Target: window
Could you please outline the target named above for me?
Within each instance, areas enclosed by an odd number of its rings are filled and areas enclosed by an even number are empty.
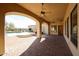
[[[57,25],[52,25],[51,27],[51,31],[53,34],[57,33]]]
[[[77,47],[77,42],[78,44],[77,37],[77,4],[73,10],[72,9],[71,18],[71,40],[73,44]]]

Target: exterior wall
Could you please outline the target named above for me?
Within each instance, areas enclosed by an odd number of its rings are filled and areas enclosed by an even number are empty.
[[[70,35],[71,30],[70,21],[70,16],[71,12],[75,6],[77,4],[69,4],[67,9],[66,12],[64,19],[64,28],[63,26],[64,30],[63,29],[64,32],[63,33],[67,43],[73,55],[77,55],[75,56],[79,55],[79,17],[77,18],[78,20],[78,48],[75,47],[73,43],[72,43],[70,39],[71,39],[71,33]],[[65,22],[67,19],[68,16],[69,18],[69,39],[65,34]],[[77,17],[79,15],[79,3],[77,8],[78,8],[77,10],[78,12],[77,15],[78,13]]]
[[[4,52],[4,14],[0,14],[0,54],[1,56]]]
[[[79,16],[78,18],[78,56],[79,54]],[[77,8],[78,10],[78,17],[79,15],[79,3]]]
[[[42,25],[42,32],[47,35],[48,35],[48,24],[44,23]]]
[[[42,24],[41,23],[37,23],[36,25],[37,33],[37,38],[41,38],[42,26]]]
[[[53,35],[51,34],[58,35],[58,25],[62,25],[64,23],[60,22],[62,23],[50,23],[50,34]],[[57,32],[53,33],[51,30],[52,28],[51,27],[52,25],[56,25],[57,27]]]

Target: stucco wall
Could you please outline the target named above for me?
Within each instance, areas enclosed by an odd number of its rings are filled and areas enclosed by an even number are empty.
[[[0,54],[1,56],[4,52],[4,14],[0,14]]]
[[[60,22],[58,23],[50,23],[50,32],[51,36],[53,34],[58,35],[58,29],[58,25],[62,25],[64,23]],[[52,30],[51,26],[54,25],[56,25],[57,27],[57,32],[55,33],[54,34],[51,30]]]
[[[63,33],[69,47],[73,55],[79,55],[79,44],[78,42],[78,47],[77,49],[71,41],[71,33],[70,35],[71,30],[70,29],[71,29],[70,22],[70,15],[72,11],[76,4],[69,4],[67,8],[66,13],[64,19],[64,28],[63,26],[64,30],[63,29],[64,32]],[[67,19],[67,17],[69,17],[69,32],[70,30],[69,35],[69,39],[65,34],[65,22]],[[79,43],[79,17],[77,18],[78,20],[78,39],[77,37]],[[77,7],[78,5],[77,9],[78,7],[77,11],[79,11],[79,8],[78,9],[79,5],[78,3]],[[76,14],[78,14],[77,17],[79,14],[79,12]]]
[[[42,25],[42,32],[47,35],[48,35],[48,24],[44,23]]]

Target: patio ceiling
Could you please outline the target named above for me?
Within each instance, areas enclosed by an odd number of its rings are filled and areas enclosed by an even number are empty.
[[[43,16],[44,19],[49,22],[59,22],[63,21],[64,16],[67,8],[68,4],[64,3],[59,4],[57,3],[58,4],[54,3],[44,3],[44,4],[43,8],[44,6],[45,16]],[[26,9],[30,10],[32,12],[41,17],[42,4],[40,3],[22,3],[18,4],[20,5]]]

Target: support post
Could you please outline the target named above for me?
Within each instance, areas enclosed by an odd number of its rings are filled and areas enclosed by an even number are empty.
[[[50,35],[50,23],[48,23],[48,35]]]
[[[37,38],[40,38],[41,40],[42,34],[42,25],[40,21],[38,24],[37,22]]]
[[[3,55],[4,53],[5,48],[4,47],[4,25],[5,21],[4,23],[5,15],[2,13],[0,13],[0,55]]]

